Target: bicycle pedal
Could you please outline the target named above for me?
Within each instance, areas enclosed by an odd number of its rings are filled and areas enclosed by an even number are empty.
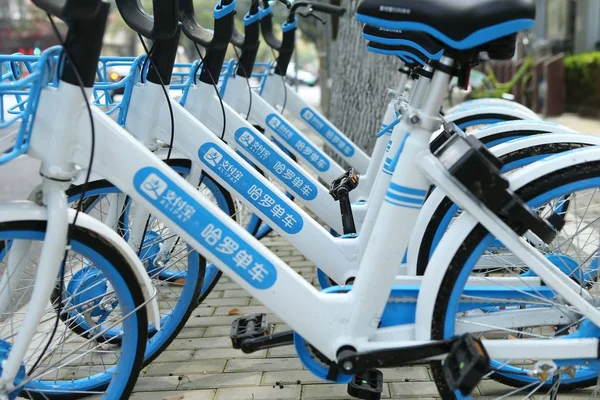
[[[380,400],[383,389],[383,373],[377,369],[369,369],[361,373],[357,373],[347,387],[347,394],[353,397],[366,400]]]
[[[346,172],[332,182],[330,186],[330,194],[335,201],[339,201],[341,196],[342,197],[348,196],[348,193],[357,187],[359,182],[359,175],[353,168],[349,168]]]
[[[268,318],[267,314],[253,314],[238,318],[232,322],[232,326],[229,335],[234,349],[241,349],[243,340],[256,338],[268,335],[269,326],[268,323]]]
[[[443,373],[449,387],[453,392],[457,390],[461,392],[462,395],[467,396],[472,392],[483,377],[491,371],[490,363],[490,359],[480,340],[475,338],[469,334],[465,334],[452,344],[451,349],[443,365]]]

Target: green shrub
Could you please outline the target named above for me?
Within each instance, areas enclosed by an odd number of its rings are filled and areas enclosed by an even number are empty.
[[[566,99],[566,108],[568,111],[579,112],[585,114],[598,114],[600,111],[600,52],[590,52],[567,56],[564,61],[565,69]]]

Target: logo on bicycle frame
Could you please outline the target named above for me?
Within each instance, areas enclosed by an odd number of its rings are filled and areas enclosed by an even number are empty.
[[[156,200],[161,196],[168,187],[167,183],[155,174],[151,172],[147,177],[142,183],[140,187],[142,191],[148,195],[151,199]]]
[[[133,181],[134,187],[149,203],[165,215],[174,224],[180,227],[190,236],[212,253],[215,258],[230,268],[232,272],[238,275],[251,286],[262,291],[271,287],[277,282],[277,270],[274,264],[270,261],[253,246],[231,229],[220,218],[227,217],[226,213],[220,216],[196,200],[159,170],[153,167],[144,167],[135,174]]]
[[[217,150],[213,148],[212,147],[204,156],[204,160],[209,164],[214,167],[216,167],[219,163],[223,157],[223,155]]]

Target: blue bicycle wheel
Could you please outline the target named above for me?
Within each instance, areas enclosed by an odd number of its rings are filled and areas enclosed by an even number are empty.
[[[69,231],[70,248],[65,257],[63,268],[64,280],[59,278],[58,282],[68,282],[72,276],[91,269],[103,276],[104,291],[95,291],[96,296],[92,299],[81,291],[73,296],[55,296],[54,304],[48,304],[15,380],[16,390],[9,395],[10,400],[19,396],[44,399],[65,398],[77,398],[101,393],[109,399],[128,399],[142,367],[148,324],[142,291],[133,272],[119,251],[96,233],[77,227],[73,227]],[[28,251],[18,253],[19,266],[8,275],[12,301],[4,305],[0,322],[0,358],[4,361],[30,301],[32,288],[46,229],[46,221],[17,221],[0,224],[0,270],[2,275],[7,274],[11,253],[20,251],[16,243],[28,245]],[[90,328],[85,336],[68,334],[68,325],[77,323],[74,319],[64,318],[73,308],[84,309]],[[120,329],[120,344],[116,345],[98,340],[107,329]],[[60,292],[66,286],[58,284],[56,290]],[[63,299],[62,304],[58,304],[57,299]],[[57,309],[62,317],[57,318]]]
[[[535,275],[523,274],[530,268],[515,257],[510,259],[498,252],[495,238],[482,227],[477,225],[468,235],[453,257],[449,268],[444,275],[441,287],[450,289],[440,291],[436,300],[432,325],[432,339],[445,339],[461,333],[463,328],[470,326],[469,333],[487,340],[541,338],[548,340],[547,360],[552,360],[552,341],[600,337],[600,329],[572,309],[554,290],[535,279]],[[600,230],[598,226],[598,212],[600,180],[600,163],[595,162],[564,170],[551,172],[520,189],[517,194],[543,217],[549,216],[556,223],[556,215],[560,213],[562,222],[555,240],[547,246],[555,254],[561,255],[550,259],[566,276],[576,282],[594,298],[592,302],[599,301],[596,276],[600,265]],[[560,391],[594,387],[597,391],[600,365],[595,359],[554,360],[556,367],[549,375],[540,374],[535,366],[540,360],[524,360],[492,361],[493,379],[507,386],[502,391],[513,396],[533,395],[535,391],[552,398]],[[523,284],[512,290],[507,290],[506,298],[482,294],[486,301],[474,301],[473,296],[464,294],[468,278],[485,257],[495,259],[495,269],[489,278],[507,276],[520,279]],[[435,380],[443,398],[452,398],[443,376],[441,362],[431,364]],[[501,317],[503,312],[512,312],[510,324],[505,321],[502,325],[494,325],[494,313]],[[484,326],[473,326],[472,321],[482,315],[488,317]],[[536,319],[534,312],[546,312],[544,319]],[[519,313],[529,313],[527,318],[519,318]],[[567,200],[570,207],[563,207]]]
[[[460,213],[459,207],[446,197],[441,201],[429,222],[421,241],[418,254],[417,263],[417,275],[424,275],[429,259],[451,223],[454,217]],[[509,172],[527,165],[547,156],[574,149],[581,148],[583,144],[576,142],[571,143],[565,142],[558,144],[546,144],[522,149],[505,155],[499,158],[504,164],[503,173]],[[565,212],[569,205],[568,197],[561,205]],[[514,139],[514,137],[506,137],[505,140],[509,140]],[[558,215],[566,215],[564,212]],[[497,247],[502,244],[496,243]]]
[[[182,239],[158,218],[145,214],[141,237],[135,239],[131,238],[131,230],[135,223],[134,219],[136,204],[107,181],[97,181],[88,184],[81,207],[84,212],[112,226],[137,252],[158,289],[161,318],[161,331],[156,330],[153,326],[149,326],[149,337],[144,362],[149,363],[167,347],[183,327],[195,308],[210,292],[221,276],[221,272],[211,264],[206,266],[205,260]],[[199,190],[225,212],[235,218],[235,209],[228,193],[209,177],[205,175]],[[93,290],[89,288],[97,288],[102,278],[89,271],[81,276],[74,276],[66,285],[67,292],[80,288],[87,288],[86,293],[92,295]],[[71,325],[72,330],[79,334],[88,330],[85,315],[81,310],[73,309],[69,318],[77,319],[78,323]],[[189,174],[190,166],[189,160],[170,160],[168,164],[185,177]],[[72,207],[78,206],[83,188],[78,186],[70,189],[68,194]],[[113,343],[119,342],[119,329],[113,329],[104,332],[104,339]]]

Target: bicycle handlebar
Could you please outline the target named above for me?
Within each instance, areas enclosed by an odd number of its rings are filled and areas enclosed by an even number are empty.
[[[100,7],[102,0],[31,0],[35,5],[44,11],[61,19],[91,19],[96,15]]]
[[[279,51],[275,73],[285,77],[295,46],[295,33],[297,26],[296,10],[302,7],[307,7],[310,9],[309,13],[316,11],[323,12],[337,16],[343,15],[346,10],[342,7],[310,1],[299,1],[292,4],[287,20],[282,25],[283,36],[281,41],[274,36],[273,29],[273,25],[271,7],[268,0],[263,0],[264,9],[261,14],[261,31],[266,43],[272,48]]]
[[[141,4],[141,0],[116,0],[117,7],[123,19],[130,28],[146,38],[150,40],[167,39],[173,36],[177,29],[179,21],[179,14],[178,0],[153,0],[153,17],[147,14]]]
[[[259,46],[259,42],[260,30],[259,25],[260,15],[259,0],[252,0],[251,6],[248,12],[244,17],[244,35],[240,34],[234,26],[231,41],[233,45],[241,50],[241,54],[239,56],[238,65],[236,73],[239,77],[247,78],[251,77]]]
[[[196,18],[193,4],[193,0],[180,0],[180,7],[182,15],[181,19],[183,32],[188,38],[206,48],[217,49],[226,49],[231,39],[234,26],[234,19],[236,0],[220,0],[218,4],[214,7],[214,29],[212,32],[199,24]]]
[[[235,46],[243,50],[247,46],[258,46],[258,26],[260,15],[259,0],[252,0],[250,8],[248,12],[244,17],[244,34],[239,33],[234,24],[231,43]]]

